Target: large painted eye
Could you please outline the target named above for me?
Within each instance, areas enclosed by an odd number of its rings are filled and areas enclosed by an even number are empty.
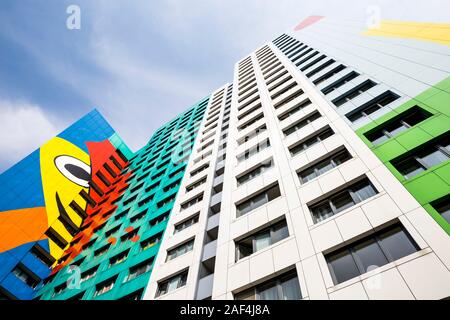
[[[66,178],[80,186],[88,188],[91,174],[91,170],[90,166],[78,159],[70,156],[62,155],[64,156],[58,156],[55,160],[55,164],[57,168]]]

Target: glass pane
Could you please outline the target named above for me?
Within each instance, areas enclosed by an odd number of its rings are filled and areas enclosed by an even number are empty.
[[[391,135],[394,136],[402,132],[407,130],[408,128],[403,125],[404,124],[398,123],[397,126],[393,127],[388,129]]]
[[[259,292],[259,300],[279,300],[277,287],[273,284],[271,285],[265,286],[258,290]]]
[[[305,183],[315,178],[316,176],[316,174],[314,169],[310,169],[305,171],[300,174],[302,182]]]
[[[253,252],[252,242],[252,238],[247,238],[238,243],[238,259],[241,259],[252,254]]]
[[[329,137],[333,135],[334,133],[332,129],[328,129],[326,130],[322,133],[321,133],[319,137],[322,141]]]
[[[333,212],[329,203],[325,203],[321,205],[314,208],[313,211],[314,218],[316,219],[316,223],[326,219],[327,218],[333,216],[334,213]]]
[[[445,202],[436,206],[435,207],[436,211],[439,212],[442,217],[449,223],[450,223],[450,204],[448,200]]]
[[[362,184],[358,185],[354,187],[354,190],[353,190],[361,202],[375,195],[377,193],[376,192],[373,186],[367,181],[366,181]]]
[[[272,234],[273,240],[272,238],[273,243],[275,243],[279,241],[288,237],[289,236],[288,229],[286,222],[283,222],[273,227]]]
[[[389,139],[386,135],[382,134],[378,135],[380,136],[374,137],[373,136],[373,140],[371,142],[375,145],[381,144],[383,142]]]
[[[388,263],[388,261],[381,249],[374,239],[370,239],[354,247],[356,258],[357,258],[361,268],[363,269],[363,272],[367,272],[384,265]]]
[[[331,160],[327,160],[327,161],[317,164],[316,169],[317,167],[318,173],[320,175],[332,169],[333,169],[333,163],[332,165]]]
[[[281,283],[282,290],[283,296],[282,295],[282,300],[299,300],[302,298],[299,284],[297,276]]]
[[[418,251],[417,246],[399,226],[379,236],[381,243],[383,249],[387,251],[386,253],[393,261],[401,258],[417,251]]]
[[[251,200],[251,209],[249,210],[252,210],[266,203],[267,201],[267,197],[265,193],[258,195]]]
[[[268,231],[261,234],[259,234],[255,236],[255,250],[258,251],[263,249],[271,245],[270,232]]]
[[[367,115],[369,115],[375,112],[381,108],[380,106],[375,104],[375,105],[370,106],[367,108],[362,111]]]
[[[318,137],[315,137],[311,139],[304,142],[303,145],[307,147],[306,148],[310,147],[314,145],[319,142]]]
[[[436,150],[430,150],[426,153],[425,153],[419,156],[426,166],[429,168],[436,165],[448,160],[448,158],[442,151],[438,150],[434,149]]]
[[[413,126],[417,124],[430,117],[432,115],[430,114],[424,110],[416,106],[415,108],[418,108],[413,113],[405,117],[404,117],[403,121],[407,123],[408,125]]]
[[[167,291],[170,292],[174,290],[178,287],[179,279],[180,281],[180,276],[178,276],[174,278],[169,280],[168,285]]]
[[[339,165],[350,159],[351,159],[351,155],[349,154],[347,150],[343,150],[345,151],[341,152],[335,156],[333,158],[333,162],[336,164],[334,165]]]
[[[335,284],[337,284],[345,281],[360,275],[360,273],[354,260],[349,251],[346,250],[332,255],[326,258],[329,265],[330,270],[334,275],[335,279],[334,280]]]
[[[280,196],[280,190],[278,186],[279,185],[276,185],[268,190],[267,193],[268,197],[268,201],[270,201]]]
[[[403,174],[406,178],[411,178],[424,171],[425,171],[425,167],[424,169],[415,159],[408,159],[396,165],[395,166],[399,172]]]
[[[350,196],[349,192],[346,191],[332,198],[331,201],[335,207],[337,213],[351,207],[355,204],[351,196]]]

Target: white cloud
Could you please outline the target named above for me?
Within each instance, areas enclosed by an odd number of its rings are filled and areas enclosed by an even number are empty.
[[[0,165],[5,169],[30,153],[58,133],[59,129],[55,125],[57,119],[50,119],[44,114],[39,106],[23,101],[14,101],[0,100],[0,117],[1,121],[0,132]]]

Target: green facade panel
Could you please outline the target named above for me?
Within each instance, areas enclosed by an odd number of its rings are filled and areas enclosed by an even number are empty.
[[[450,194],[450,159],[444,162],[430,168],[411,178],[406,178],[392,165],[392,161],[404,155],[412,153],[415,149],[436,138],[447,134],[450,130],[450,77],[441,82],[408,101],[392,111],[375,120],[356,131],[357,134],[369,147],[386,166],[400,181],[405,187],[418,201],[445,231],[450,235],[450,225],[432,206],[433,202]],[[375,130],[400,114],[417,105],[424,110],[430,112],[431,116],[408,129],[396,135],[377,145],[372,144],[365,135]]]

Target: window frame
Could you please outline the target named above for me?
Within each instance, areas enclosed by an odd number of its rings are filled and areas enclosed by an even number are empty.
[[[355,247],[371,240],[375,242],[385,258],[387,262],[383,265],[377,266],[379,268],[385,265],[396,261],[413,253],[411,253],[396,259],[391,254],[388,249],[383,243],[382,236],[388,234],[396,229],[400,229],[416,250],[416,252],[421,251],[420,247],[411,235],[401,223],[398,222],[391,225],[361,239],[355,241],[339,249],[324,255],[329,271],[333,281],[334,285],[338,285],[372,271],[373,270],[366,271],[363,267],[362,263],[356,252]],[[357,269],[359,274],[340,282],[339,281],[330,262],[330,257],[335,256],[346,251],[348,256],[349,254]]]
[[[289,237],[290,236],[289,229],[285,218],[267,227],[248,236],[239,240],[235,240],[235,263],[254,254],[259,251],[263,250]],[[266,247],[262,249],[257,250],[256,243],[257,239],[255,238],[260,235],[267,234],[265,233],[269,232],[269,236],[270,244]],[[240,245],[243,241],[249,240],[250,238],[252,242],[252,253],[245,256],[241,256]],[[287,236],[279,240],[275,241],[275,235],[276,229],[280,227],[280,226],[285,227],[287,231]]]
[[[364,201],[380,193],[378,190],[367,176],[342,189],[334,192],[324,199],[313,204],[308,206],[315,224],[322,222],[344,211],[353,207],[359,203]],[[361,199],[355,191],[356,188],[364,184],[365,182],[369,182],[366,186],[370,186],[375,193],[375,194],[365,199]],[[344,195],[350,196],[353,204],[343,209],[338,210],[334,202],[337,202],[335,201]],[[325,215],[317,212],[319,208],[327,205],[331,210],[327,215],[331,212],[331,215],[323,218],[320,218]]]

